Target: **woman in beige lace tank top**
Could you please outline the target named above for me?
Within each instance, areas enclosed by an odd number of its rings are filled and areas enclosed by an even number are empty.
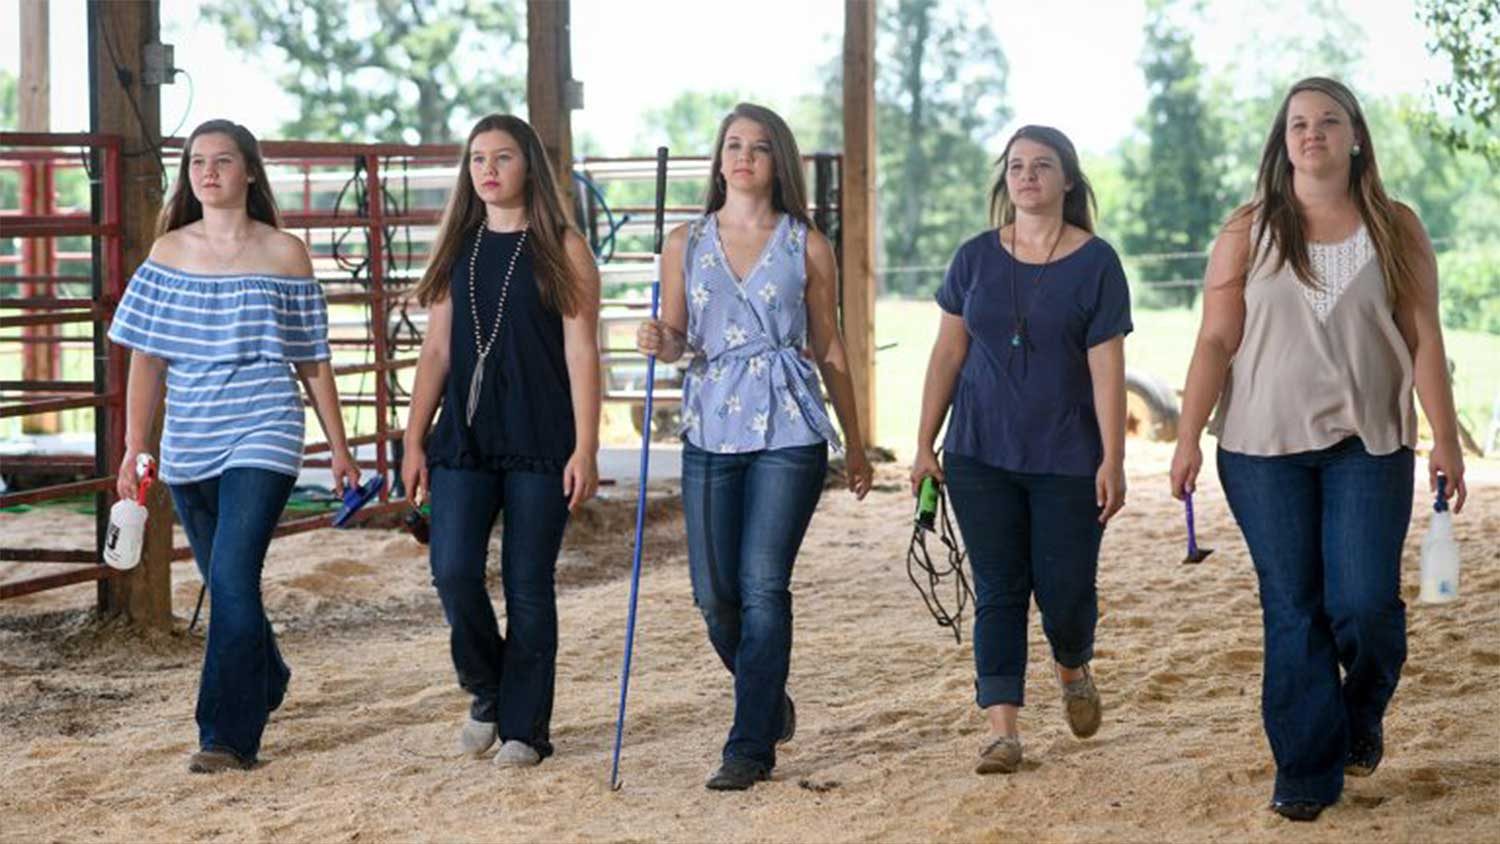
[[[1406,656],[1405,615],[1399,592],[1401,550],[1411,515],[1416,427],[1413,388],[1432,426],[1435,443],[1428,460],[1430,486],[1443,473],[1457,513],[1465,496],[1463,465],[1438,313],[1436,263],[1424,229],[1412,210],[1388,198],[1381,185],[1372,140],[1357,100],[1344,84],[1313,77],[1291,87],[1264,146],[1255,198],[1232,215],[1214,245],[1205,282],[1202,323],[1188,376],[1170,482],[1177,498],[1193,490],[1202,459],[1198,441],[1214,404],[1219,476],[1256,567],[1264,623],[1263,720],[1278,768],[1271,808],[1289,819],[1310,821],[1340,797],[1345,775],[1373,774],[1383,754],[1382,721]]]

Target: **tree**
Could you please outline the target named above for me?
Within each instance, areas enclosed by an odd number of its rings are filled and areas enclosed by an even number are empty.
[[[205,18],[222,26],[230,44],[243,51],[280,50],[287,69],[278,77],[282,87],[300,101],[298,116],[281,127],[283,135],[299,138],[377,140],[429,143],[450,141],[464,132],[469,122],[486,113],[511,111],[524,100],[524,43],[520,37],[524,5],[503,0],[374,0],[354,5],[342,0],[219,0],[203,10]]]
[[[1006,58],[980,4],[937,0],[899,0],[882,4],[879,25],[876,87],[877,119],[880,130],[877,173],[884,202],[880,207],[886,268],[944,266],[959,242],[986,224],[988,184],[993,168],[985,143],[995,137],[1012,116],[1005,102],[1008,73]],[[886,288],[911,293],[936,287],[942,272],[888,276]]]
[[[682,92],[665,106],[646,110],[642,117],[636,145],[644,153],[654,153],[657,146],[665,144],[673,157],[690,156],[710,156],[720,121],[741,101],[750,100],[760,102],[736,92],[724,91],[690,91]],[[669,184],[667,203],[683,205],[701,204],[705,197],[705,182],[677,181]],[[654,195],[654,184],[636,183],[632,185],[619,185],[634,197],[626,201],[649,203]]]
[[[1446,57],[1451,63],[1452,79],[1436,86],[1436,98],[1454,117],[1446,120],[1429,111],[1422,121],[1433,134],[1451,149],[1478,151],[1493,163],[1500,163],[1500,141],[1497,137],[1497,120],[1500,116],[1500,0],[1418,0],[1418,15],[1430,32],[1429,52]]]
[[[1224,132],[1204,95],[1203,67],[1194,54],[1190,32],[1173,19],[1171,3],[1161,0],[1148,2],[1145,41],[1141,62],[1149,94],[1147,110],[1140,123],[1147,142],[1124,160],[1124,175],[1130,194],[1127,204],[1132,212],[1122,239],[1128,254],[1205,252],[1227,208],[1223,188],[1223,167],[1220,159]],[[1148,261],[1140,269],[1152,281],[1175,281],[1202,278],[1204,259],[1183,257]],[[1191,305],[1197,294],[1195,284],[1155,291],[1156,295],[1143,298],[1148,303]]]
[[[18,99],[18,81],[15,75],[5,70],[0,70],[0,125],[11,131],[17,126],[19,106]]]
[[[713,142],[719,122],[735,105],[744,100],[759,101],[732,91],[690,91],[682,92],[664,107],[646,110],[642,116],[642,129],[638,136],[638,146],[642,149],[653,149],[660,144],[667,144],[674,155],[711,155]]]
[[[1287,27],[1283,7],[1252,2],[1238,10],[1244,17],[1242,25],[1246,33],[1225,73],[1211,82],[1211,101],[1217,104],[1215,113],[1226,127],[1235,127],[1226,134],[1223,159],[1225,184],[1233,206],[1250,198],[1267,133],[1286,92],[1299,79],[1317,75],[1349,82],[1357,77],[1364,60],[1365,31],[1335,0],[1306,0],[1306,7],[1300,10],[1297,27]]]
[[[892,0],[881,4],[878,23],[875,90],[877,133],[877,182],[883,261],[881,284],[886,292],[923,296],[935,290],[957,245],[987,225],[988,187],[994,173],[989,147],[1012,116],[1007,100],[1008,64],[996,35],[987,22],[987,5],[971,0]],[[810,133],[819,148],[838,149],[842,144],[840,123],[842,66],[836,59],[823,67],[825,84],[819,109],[804,101],[799,109],[816,131]]]

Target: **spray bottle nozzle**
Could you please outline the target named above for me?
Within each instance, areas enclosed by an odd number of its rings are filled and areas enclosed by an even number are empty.
[[[153,455],[142,453],[137,455],[135,468],[138,480],[136,495],[136,503],[145,507],[147,492],[156,478],[156,464]]]

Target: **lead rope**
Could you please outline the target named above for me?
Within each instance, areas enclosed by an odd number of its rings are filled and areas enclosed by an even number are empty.
[[[957,643],[961,643],[961,620],[965,606],[974,600],[974,594],[963,568],[965,553],[960,546],[957,533],[949,515],[945,488],[934,479],[930,479],[936,488],[936,505],[932,520],[924,520],[920,498],[911,541],[906,556],[908,577],[921,596],[928,610],[939,626],[951,629]],[[935,534],[945,549],[945,564],[941,567],[934,560],[927,547],[927,536],[930,532]],[[945,582],[951,580],[955,610],[950,615],[943,603],[942,593],[945,589]],[[918,568],[924,574],[925,584],[918,578]]]

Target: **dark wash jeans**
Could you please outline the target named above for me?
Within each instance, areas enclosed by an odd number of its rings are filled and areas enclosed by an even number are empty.
[[[943,455],[946,482],[973,572],[976,601],[973,639],[976,670],[976,702],[981,709],[998,704],[1023,705],[1029,609],[1033,593],[1041,613],[1043,629],[1057,662],[1072,669],[1091,661],[1098,615],[1096,581],[1098,554],[1104,528],[1099,522],[1094,478],[1012,472],[951,452]]]
[[[710,453],[685,442],[683,446],[683,499],[694,601],[703,615],[713,647],[734,678],[735,715],[722,757],[748,759],[772,768],[776,764],[775,744],[783,729],[783,707],[792,639],[792,601],[789,587],[794,561],[822,491],[828,460],[826,443],[733,454]]]
[[[272,533],[297,479],[289,474],[248,467],[226,469],[220,476],[170,487],[175,509],[191,547],[201,576],[208,587],[210,606],[207,641],[196,710],[200,748],[228,749],[246,761],[255,761],[268,717],[282,703],[291,674],[279,651],[262,603],[261,574]]]
[[[1219,448],[1216,459],[1226,498],[1247,542],[1258,576],[1265,639],[1262,705],[1264,725],[1277,766],[1274,799],[1335,803],[1343,789],[1343,768],[1351,739],[1377,729],[1397,684],[1406,655],[1405,608],[1399,594],[1401,552],[1412,510],[1414,457],[1410,448],[1379,457],[1368,454],[1359,438],[1351,437],[1327,449],[1273,457],[1248,456]]]
[[[500,739],[524,741],[545,758],[551,754],[550,725],[554,695],[558,630],[554,573],[568,515],[560,474],[513,471],[468,470],[434,466],[430,474],[432,506],[430,561],[433,577],[451,631],[450,649],[460,686],[473,696],[469,717],[497,725]],[[486,586],[485,574],[490,534],[502,509],[501,574],[507,624],[503,638]]]

